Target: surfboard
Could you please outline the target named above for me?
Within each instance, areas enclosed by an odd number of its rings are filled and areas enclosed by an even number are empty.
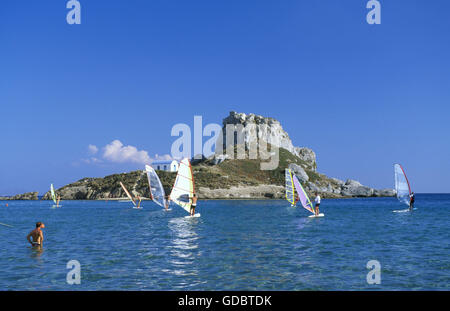
[[[52,208],[58,208],[62,207],[62,205],[53,205]]]
[[[165,210],[167,209],[164,209],[162,210],[168,212],[172,210],[170,207],[169,209]]]
[[[194,213],[194,216],[189,215],[184,217],[185,218],[196,218],[200,217],[200,213],[196,213],[195,215]]]
[[[311,215],[307,217],[312,218],[324,217],[324,214],[322,213],[317,214],[319,215]]]
[[[405,210],[394,210],[393,212],[397,213],[404,212],[408,212],[411,210],[407,209],[403,209]],[[417,208],[413,208],[413,210],[417,210]]]

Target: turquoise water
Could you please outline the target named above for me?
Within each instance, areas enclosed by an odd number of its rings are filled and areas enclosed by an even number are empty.
[[[2,242],[0,257],[0,290],[7,290],[420,290],[450,290],[450,248],[449,243],[450,195],[419,195],[416,200],[417,210],[412,213],[392,213],[393,209],[405,209],[393,198],[371,198],[365,199],[323,200],[321,210],[327,217],[314,219],[307,218],[308,212],[302,208],[292,208],[283,201],[201,201],[198,208],[202,218],[186,219],[184,210],[172,205],[172,212],[165,212],[151,202],[143,202],[144,210],[129,209],[129,203],[94,201],[64,201],[61,209],[50,209],[50,202],[17,201],[0,203],[0,222],[11,224],[14,228],[0,227]],[[40,252],[29,247],[25,238],[37,220],[46,223],[44,249]],[[81,285],[66,284],[67,263],[71,260],[78,260],[81,265]],[[365,267],[369,260],[378,260],[381,265],[381,285],[368,285],[366,279],[369,270]]]

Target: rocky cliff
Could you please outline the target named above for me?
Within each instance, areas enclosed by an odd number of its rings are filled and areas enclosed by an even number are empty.
[[[217,162],[226,159],[227,143],[227,126],[233,125],[235,133],[233,133],[234,137],[228,138],[228,142],[232,142],[233,147],[240,144],[245,145],[245,150],[248,151],[250,147],[260,149],[261,140],[266,143],[286,150],[303,161],[303,165],[309,169],[315,171],[317,166],[315,153],[311,149],[304,147],[295,147],[292,142],[288,134],[282,127],[280,122],[270,117],[265,117],[253,114],[238,113],[232,110],[228,117],[224,118],[222,124],[222,134],[217,143],[216,156],[219,160]]]

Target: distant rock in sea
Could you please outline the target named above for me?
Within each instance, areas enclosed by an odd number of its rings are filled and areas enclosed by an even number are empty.
[[[6,197],[0,197],[0,200],[38,200],[38,192],[27,192],[29,193],[19,194],[14,196]]]

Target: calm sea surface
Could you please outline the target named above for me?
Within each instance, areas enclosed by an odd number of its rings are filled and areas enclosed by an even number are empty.
[[[201,201],[197,209],[202,214],[200,218],[186,219],[184,210],[174,205],[169,213],[150,202],[143,202],[143,210],[131,209],[128,203],[96,201],[64,201],[61,209],[50,209],[51,203],[44,201],[0,202],[0,222],[10,224],[14,228],[0,227],[0,290],[369,290],[450,290],[450,195],[419,195],[416,199],[417,210],[412,213],[395,213],[391,211],[406,208],[393,198],[348,199],[340,200],[324,199],[320,206],[325,218],[309,219],[307,211],[302,208],[291,208],[285,201]],[[26,241],[26,236],[37,221],[45,222],[45,241],[43,251],[33,250]],[[66,283],[67,263],[71,260],[78,260],[81,265],[81,285],[70,285]],[[381,265],[381,285],[369,285],[365,279],[369,270],[366,266],[369,260],[378,260]]]

